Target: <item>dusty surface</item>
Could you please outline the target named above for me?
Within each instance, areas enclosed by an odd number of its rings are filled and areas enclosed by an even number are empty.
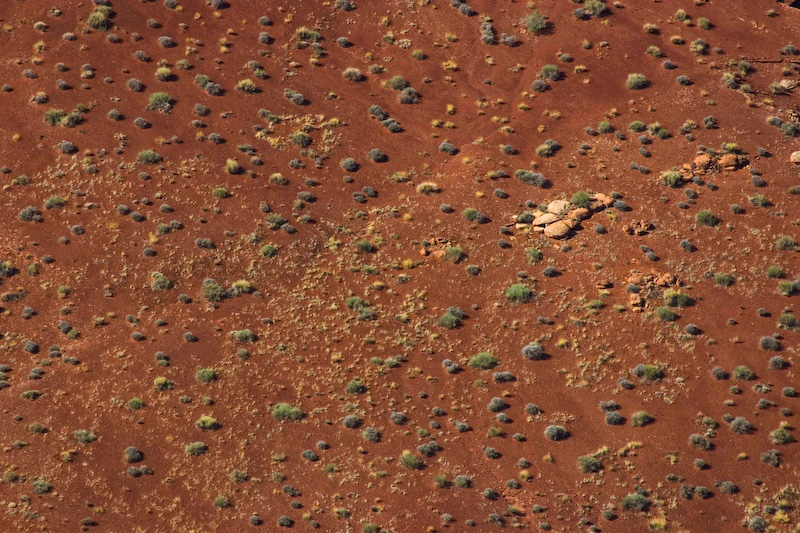
[[[800,58],[800,10],[776,2],[619,2],[598,18],[575,19],[576,2],[537,1],[550,26],[536,36],[519,21],[532,10],[525,2],[473,1],[474,17],[443,1],[396,2],[355,0],[352,12],[335,2],[234,0],[218,11],[198,0],[161,3],[114,0],[107,30],[86,30],[93,3],[22,0],[0,5],[0,77],[2,194],[0,309],[2,528],[9,531],[280,531],[488,531],[515,527],[535,531],[725,531],[737,529],[793,531],[799,526],[798,443],[775,445],[769,433],[781,427],[794,436],[797,378],[798,332],[790,317],[797,312],[800,278],[800,170],[797,164]],[[51,126],[43,120],[48,109],[76,110],[83,121],[73,127]],[[401,104],[387,81],[400,75],[421,95],[417,104]],[[531,86],[546,63],[564,73],[542,93]],[[302,409],[300,421],[278,421],[270,412],[280,402]],[[669,322],[665,308],[669,290],[692,298]],[[170,114],[148,109],[148,98],[159,90],[173,98]],[[368,111],[378,104],[403,130],[393,134]],[[493,369],[472,369],[469,359],[485,351],[499,360]],[[598,404],[617,402],[624,423],[610,425]],[[202,289],[207,277],[220,283],[223,299],[211,303]],[[596,453],[603,469],[584,474],[577,457]],[[649,504],[645,511],[624,508],[623,498],[638,491]],[[482,17],[490,17],[498,42],[481,42]],[[194,81],[199,73],[223,88],[212,97]],[[642,73],[650,84],[640,91],[625,86],[630,73]],[[533,290],[517,304],[505,294],[516,283]],[[163,160],[154,166],[136,162],[142,150],[155,150]],[[546,356],[528,360],[520,350],[537,341]],[[545,438],[550,424],[568,429],[566,441]],[[693,433],[707,438],[714,448],[705,452],[689,444]],[[526,184],[520,170],[543,175],[545,188]],[[466,316],[444,328],[447,307],[458,307]],[[404,449],[423,460],[420,470],[403,466]],[[320,32],[317,46],[302,41],[301,26]],[[732,431],[735,416],[752,423],[749,435]],[[500,419],[486,405],[499,396],[507,404]],[[655,380],[636,377],[639,364],[654,365]],[[199,368],[212,369],[217,379],[204,384],[195,377]],[[125,450],[132,445],[144,455],[140,462],[126,463]],[[194,423],[207,414],[219,427],[205,432]],[[642,428],[630,422],[640,410],[655,419]],[[708,487],[709,498],[687,497],[687,487]],[[199,441],[208,447],[202,455],[188,455],[184,447]],[[285,88],[303,93],[303,106],[284,98]],[[751,368],[753,380],[736,380],[734,367]],[[41,212],[41,221],[23,221],[27,205]],[[231,332],[251,329],[253,342],[236,341]],[[311,140],[302,148],[288,137],[300,130]],[[235,89],[246,78],[258,88],[253,95]],[[709,44],[704,56],[689,50],[698,38]],[[778,467],[761,460],[768,450],[779,451]],[[97,440],[79,444],[77,430],[92,431]],[[343,78],[346,68],[360,69],[361,82]],[[484,215],[480,223],[464,219],[468,207]],[[153,287],[154,272],[167,277],[168,288]],[[379,443],[361,436],[367,427],[380,431]],[[707,209],[718,219],[712,227],[699,223]],[[361,166],[348,172],[339,163],[350,156]],[[159,65],[172,69],[166,82],[155,77]],[[347,415],[360,417],[360,428],[344,427]],[[652,127],[642,133],[628,130],[634,120]],[[369,160],[373,147],[386,154],[383,163]],[[501,33],[517,37],[516,47],[500,43]],[[132,77],[146,85],[140,93],[127,88]],[[228,158],[242,167],[236,175],[225,171]],[[156,391],[155,379],[168,379],[173,387]],[[74,143],[74,153],[61,153],[61,141]],[[560,146],[545,157],[547,139]],[[675,20],[682,7],[691,23]],[[731,376],[711,377],[716,366]]]

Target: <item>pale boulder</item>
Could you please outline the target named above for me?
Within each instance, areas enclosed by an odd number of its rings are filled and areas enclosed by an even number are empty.
[[[550,224],[558,220],[559,220],[559,216],[555,214],[551,213],[547,213],[535,218],[532,222],[532,226],[540,226]]]
[[[546,237],[556,239],[560,239],[566,237],[572,229],[563,221],[557,221],[545,227],[544,233]]]
[[[559,215],[565,213],[571,206],[570,202],[563,200],[554,200],[548,204],[547,208],[547,212]]]

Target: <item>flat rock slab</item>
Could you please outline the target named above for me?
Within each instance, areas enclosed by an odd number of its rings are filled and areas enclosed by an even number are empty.
[[[532,225],[536,226],[540,226],[550,224],[558,221],[560,217],[558,215],[551,213],[546,213],[538,217],[533,220]]]

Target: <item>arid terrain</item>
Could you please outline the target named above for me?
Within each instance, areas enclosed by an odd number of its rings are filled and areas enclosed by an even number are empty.
[[[4,217],[0,238],[0,531],[101,532],[325,531],[362,533],[475,531],[640,532],[800,532],[800,430],[795,429],[800,396],[800,142],[800,9],[786,0],[537,0],[5,0],[0,3],[0,208]]]

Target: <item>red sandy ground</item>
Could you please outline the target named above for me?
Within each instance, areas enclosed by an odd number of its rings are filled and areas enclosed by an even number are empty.
[[[531,9],[523,2],[473,1],[478,16],[465,17],[446,2],[357,1],[357,10],[345,13],[330,2],[234,0],[216,13],[200,0],[180,0],[180,12],[156,3],[116,0],[111,30],[83,32],[90,2],[63,2],[55,18],[48,2],[29,0],[0,5],[0,80],[14,90],[0,94],[0,163],[11,170],[3,178],[0,256],[21,271],[0,284],[2,293],[24,289],[24,299],[2,303],[0,363],[9,365],[2,402],[0,471],[9,472],[0,486],[4,531],[75,531],[90,517],[96,531],[276,531],[279,516],[291,517],[295,530],[360,531],[367,522],[395,532],[499,530],[489,516],[531,531],[548,522],[554,531],[644,531],[662,517],[669,531],[727,531],[758,514],[777,532],[798,527],[797,443],[774,447],[767,434],[784,422],[793,427],[797,399],[782,396],[782,387],[796,386],[797,332],[778,328],[777,318],[785,308],[795,309],[798,296],[782,297],[764,269],[779,264],[790,281],[800,275],[798,252],[777,250],[775,238],[798,233],[800,197],[787,192],[800,178],[788,155],[799,145],[765,121],[772,114],[790,121],[798,94],[772,96],[767,85],[785,78],[798,81],[797,56],[779,55],[780,47],[800,44],[800,11],[775,2],[624,2],[599,19],[575,21],[572,2],[537,1],[554,26],[545,36],[529,35],[518,22]],[[632,210],[599,212],[568,242],[568,248],[511,226],[512,236],[499,234],[526,205],[571,196],[576,190],[619,192]],[[635,271],[673,274],[697,302],[671,324],[656,319],[660,288],[641,314],[628,309],[627,279]],[[703,176],[718,189],[691,184],[675,190],[661,186],[659,172],[693,161],[700,144],[718,150],[723,142],[737,142],[750,167]],[[245,278],[257,292],[207,306],[200,285],[209,276],[225,286]],[[311,131],[313,153],[329,155],[320,169],[285,137],[305,124],[334,119],[341,125]],[[614,399],[626,417],[645,409],[656,421],[643,428],[607,425],[597,402]],[[48,108],[72,109],[79,103],[91,108],[77,128],[52,128],[41,119]],[[492,352],[517,381],[496,384],[491,372],[468,368],[467,359],[479,351]],[[660,122],[673,137],[653,140],[647,160],[626,124]],[[403,468],[399,455],[435,438],[442,448],[419,472]],[[750,95],[726,88],[720,78],[741,58],[751,59]],[[458,265],[419,253],[425,239],[461,245],[467,257]],[[709,374],[716,365],[730,372],[738,364],[754,369],[758,381],[740,383],[741,396]],[[757,340],[778,331],[789,369],[771,370]],[[297,49],[295,30],[302,25],[320,30],[326,54],[312,65],[312,48]],[[517,48],[480,43],[481,15],[490,15],[495,30],[520,37]],[[423,95],[417,105],[400,105],[384,81],[401,74]],[[529,304],[511,306],[502,294],[523,271],[537,296]],[[287,118],[268,135],[284,141],[277,149],[255,135],[262,107]],[[556,63],[567,75],[540,95],[529,89],[540,67]],[[132,478],[122,457],[125,447],[136,446],[155,474]],[[689,447],[689,434],[704,433],[702,414],[719,422],[709,453]],[[348,413],[381,430],[382,441],[372,444],[341,424]],[[526,186],[512,176],[534,164],[553,184],[546,191]],[[621,510],[621,500],[639,485],[653,504],[647,513]],[[352,294],[368,299],[379,318],[360,322],[343,301]],[[269,412],[278,401],[301,407],[307,416],[300,422],[277,422]],[[171,115],[147,111],[147,97],[156,90],[168,91],[176,102]],[[435,323],[448,306],[462,307],[468,315],[460,329],[442,330]],[[608,446],[601,473],[583,474],[576,458]],[[639,363],[664,365],[662,381],[642,384],[629,373]],[[261,201],[296,227],[295,235],[267,229]],[[392,135],[367,113],[375,103],[399,121],[405,131]],[[613,107],[619,115],[608,120],[628,138],[587,135]],[[672,17],[678,8],[714,22],[711,30],[685,26]],[[735,435],[721,417],[745,416],[756,427],[752,435]],[[225,87],[225,96],[210,97],[193,83],[199,72]],[[435,488],[435,475],[472,477],[472,488]],[[495,396],[504,396],[511,423],[498,423],[486,405]],[[685,500],[678,495],[681,484],[710,487],[713,498]],[[523,359],[519,349],[537,339],[550,357],[542,362]],[[647,236],[628,236],[622,227],[640,219],[656,225]],[[646,74],[650,88],[630,92],[624,82],[631,71]],[[159,167],[138,165],[136,155],[153,148],[165,159]],[[548,424],[564,425],[572,437],[555,443],[542,434]],[[538,158],[534,149],[549,138],[563,146],[552,158]],[[470,224],[459,213],[473,206],[492,219],[485,225]],[[174,287],[161,293],[149,289],[153,271],[167,275]],[[29,204],[43,211],[43,222],[21,222],[16,214]],[[171,65],[176,80],[159,83],[153,74],[161,58]],[[347,156],[362,163],[349,184],[337,162]],[[206,413],[221,422],[220,430],[203,433],[193,422]],[[656,44],[678,68],[668,71],[644,49]],[[708,208],[722,220],[714,229],[697,224],[693,217]],[[197,367],[214,367],[219,379],[205,386],[194,378]],[[228,333],[251,328],[259,341],[242,347]],[[239,79],[252,78],[262,92],[248,96],[233,89]],[[783,454],[778,469],[760,462],[760,454],[775,447]],[[156,225],[178,219],[185,229],[155,238]],[[344,386],[357,375],[369,389],[366,395],[350,396]],[[286,86],[304,94],[309,104],[300,108],[282,97]],[[254,167],[236,146],[252,144],[265,165]],[[209,445],[205,456],[187,457],[183,446],[199,440]],[[710,55],[696,57],[687,46],[698,37],[710,43]],[[75,429],[93,430],[99,440],[83,446],[72,438]],[[414,190],[424,180],[436,181],[442,193],[425,197]],[[735,285],[721,289],[706,273],[733,273]],[[196,131],[220,133],[228,142],[218,145],[195,139]],[[73,366],[47,356],[51,344],[81,363]],[[379,192],[360,206],[351,196],[367,184]],[[366,79],[353,84],[340,76],[345,67],[359,67]],[[677,132],[687,118],[700,124],[691,142]],[[225,159],[234,158],[253,175],[225,173]],[[42,202],[55,194],[67,199],[63,209],[44,210]],[[375,254],[359,253],[352,244],[363,237],[377,245]],[[40,477],[53,485],[50,493],[36,496],[30,483]],[[365,153],[376,146],[390,157],[386,163],[370,163]],[[117,213],[119,203],[145,214],[143,223]],[[533,266],[524,257],[528,246],[538,246],[545,258]],[[600,297],[599,282],[611,282],[598,312],[585,304]],[[60,140],[72,141],[80,151],[71,157],[56,150]],[[256,60],[270,77],[256,80],[245,63]],[[761,191],[773,205],[752,207],[747,197]],[[81,333],[72,341],[57,329],[61,319]],[[397,355],[404,359],[394,369],[369,362]],[[738,494],[725,494],[714,485],[726,479],[738,485]],[[694,205],[678,209],[688,187],[699,193]],[[158,375],[174,381],[173,391],[153,390]],[[258,254],[264,242],[280,247],[274,260]],[[299,191],[311,191],[317,201],[294,207]],[[445,138],[461,150],[453,157],[437,150]],[[759,170],[768,187],[754,188],[748,168]],[[529,459],[530,480],[520,480],[519,458]],[[155,39],[169,34],[179,46],[163,50]],[[127,90],[130,77],[148,85],[142,94]],[[247,473],[249,480],[237,484],[228,477],[233,468]],[[441,360],[455,360],[464,370],[451,376]],[[402,427],[389,422],[394,409],[409,417]],[[197,249],[195,238],[212,238],[216,249]],[[124,403],[140,397],[147,407],[133,413]],[[212,109],[206,118],[192,114],[197,101]],[[484,175],[499,168],[512,177],[492,181]],[[677,244],[688,237],[699,250],[688,254]],[[41,346],[38,355],[22,350],[27,338]],[[652,247],[660,260],[650,263],[639,246]],[[454,122],[454,129],[431,128],[432,119]],[[702,120],[713,114],[720,128],[704,130]],[[682,332],[690,322],[703,328],[696,338]],[[79,78],[86,62],[97,72],[91,80]],[[289,179],[288,186],[269,183],[275,171]],[[228,509],[212,505],[217,494],[231,499]],[[43,435],[25,429],[36,421],[50,429]],[[497,502],[481,496],[487,486],[501,493]],[[48,93],[48,104],[29,101],[38,90]],[[20,396],[31,388],[44,393],[34,402]],[[294,499],[280,489],[286,483],[303,492]],[[411,173],[409,183],[390,179],[398,170]],[[141,115],[153,125],[142,131],[132,124]],[[173,65],[184,57],[195,67],[183,72]],[[157,351],[168,354],[170,367],[157,366]],[[509,157],[498,149],[508,142],[520,152]],[[40,381],[26,377],[34,366],[45,370]],[[533,418],[524,412],[530,401],[543,411]],[[153,56],[148,64],[133,58],[136,49]],[[451,422],[467,421],[472,431],[459,433]],[[112,108],[126,116],[120,123],[105,117]],[[229,199],[212,196],[214,187],[227,187]],[[656,36],[641,30],[648,21],[661,29]],[[32,262],[42,266],[37,278],[25,273]],[[619,387],[620,376],[637,384],[632,391]],[[503,454],[498,460],[485,457],[486,445]],[[320,456],[315,463],[300,457],[309,448]],[[558,268],[559,277],[542,276],[545,265]],[[651,169],[646,176],[630,168],[631,161]],[[72,84],[72,91],[56,90],[57,78]],[[275,42],[259,44],[260,31],[268,31]],[[704,458],[711,468],[696,470],[693,459]],[[602,509],[615,509],[616,521],[603,519]],[[341,35],[354,43],[349,49],[335,45]],[[558,62],[559,51],[573,55],[573,63]],[[468,275],[465,265],[481,266],[480,276]],[[265,522],[259,529],[248,522],[254,513]],[[677,85],[677,75],[688,75],[693,85]],[[303,170],[288,167],[294,157],[305,162]],[[740,216],[727,209],[733,203],[746,207]],[[411,58],[416,48],[428,55],[422,62]],[[384,65],[385,73],[369,73],[370,64]],[[754,383],[769,384],[769,392],[754,392]],[[671,45],[671,35],[681,35],[687,44]],[[115,154],[120,132],[128,145]],[[758,410],[761,397],[776,405]],[[25,305],[38,314],[23,320]],[[72,289],[60,300],[58,285]],[[183,143],[159,144],[176,135]],[[29,185],[10,183],[24,174]],[[295,221],[306,212],[314,223]],[[504,435],[486,436],[493,425]],[[86,234],[69,234],[77,223]],[[275,24],[259,26],[263,14]]]

